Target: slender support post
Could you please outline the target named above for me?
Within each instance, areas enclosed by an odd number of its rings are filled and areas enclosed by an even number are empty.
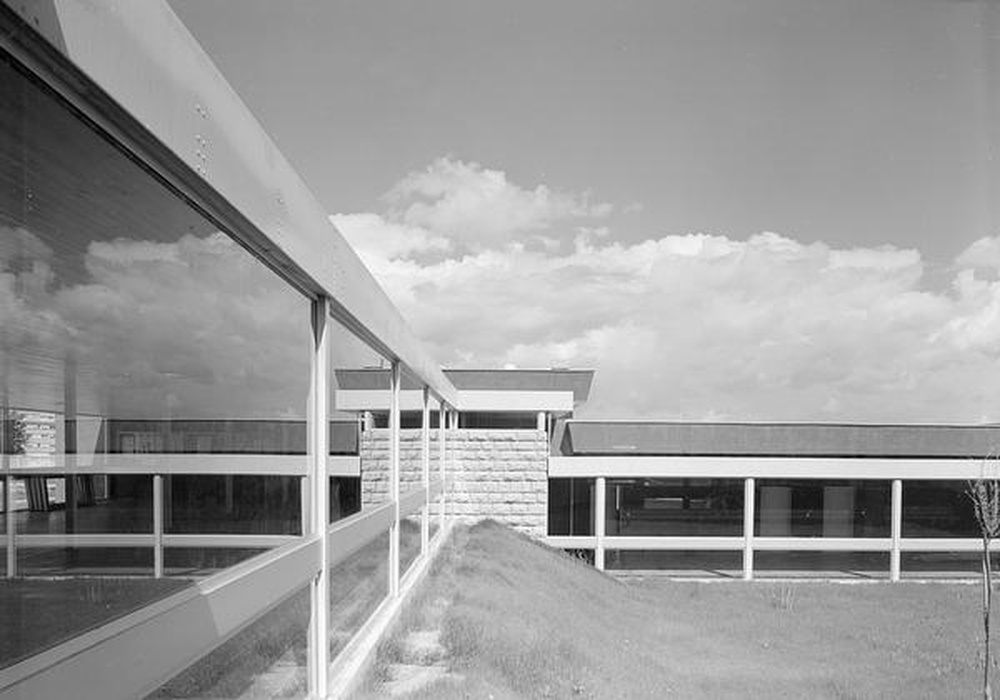
[[[599,570],[605,570],[605,549],[604,544],[606,517],[606,477],[596,477],[596,483],[595,506],[595,527],[594,527],[596,543],[595,550],[595,567]]]
[[[399,594],[400,566],[400,515],[399,511],[400,489],[400,398],[401,368],[398,360],[394,360],[392,364],[391,379],[391,399],[389,420],[390,432],[390,463],[389,468],[390,498],[394,505],[395,514],[390,530],[389,592],[391,597],[395,599]]]
[[[753,548],[755,513],[755,478],[745,478],[744,483],[744,524],[743,576],[744,580],[753,580],[754,568],[754,546]]]
[[[439,529],[442,532],[445,525],[446,493],[447,491],[446,474],[446,428],[445,424],[446,416],[446,407],[444,401],[440,399],[438,416],[439,428],[439,467],[442,486],[440,494]]]
[[[154,578],[161,578],[164,572],[163,557],[163,538],[164,530],[163,507],[163,476],[156,473],[153,477],[153,521],[154,543]]]
[[[430,396],[429,389],[425,386],[423,390],[422,419],[421,447],[422,469],[422,484],[424,491],[424,504],[421,510],[421,554],[426,556],[429,546],[430,489]]]
[[[322,297],[313,301],[311,309],[312,348],[308,416],[308,439],[309,475],[304,488],[302,505],[304,511],[308,503],[308,534],[321,537],[320,556],[317,573],[310,586],[311,613],[308,646],[309,696],[323,698],[328,695],[329,665],[329,554],[326,534],[329,509],[329,491],[326,464],[327,460],[329,427],[328,417],[330,340],[329,335],[329,299]]]
[[[546,412],[542,411],[537,412],[536,425],[537,430],[542,431],[546,431]]]
[[[63,451],[65,455],[64,500],[64,515],[65,533],[70,534],[76,532],[77,511],[80,499],[77,487],[82,478],[76,474],[78,441],[77,428],[77,394],[76,363],[71,355],[64,362],[63,388],[64,392],[63,435]],[[76,549],[70,549],[70,561],[76,561]]]
[[[902,481],[897,479],[892,481],[891,502],[891,541],[890,564],[890,579],[895,582],[901,579],[901,549],[902,525]]]
[[[458,416],[458,412],[453,409],[448,411],[449,422],[448,425],[452,433],[450,440],[448,451],[449,467],[453,477],[457,472],[458,467],[457,462],[457,444]]]
[[[10,578],[16,577],[16,521],[13,508],[13,490],[14,478],[10,472],[11,464],[11,454],[14,448],[11,432],[12,428],[12,417],[8,403],[6,392],[7,385],[6,380],[3,385],[4,393],[3,400],[0,404],[0,461],[0,465],[4,474],[4,505],[6,558],[5,577]]]
[[[15,578],[17,571],[16,542],[16,521],[14,511],[13,492],[14,478],[8,471],[5,480],[4,501],[6,524],[6,578]],[[4,454],[5,461],[9,461],[9,456]]]
[[[77,532],[77,513],[80,503],[80,494],[77,487],[85,478],[76,474],[78,441],[77,394],[76,362],[72,355],[64,360],[63,389],[64,393],[63,434],[63,451],[65,455],[64,498],[64,532],[69,535]],[[78,548],[69,546],[66,550],[67,565],[72,569],[78,562]],[[44,477],[41,482],[42,490],[48,491]]]

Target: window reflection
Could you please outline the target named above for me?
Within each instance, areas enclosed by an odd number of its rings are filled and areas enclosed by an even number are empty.
[[[606,534],[611,535],[703,536],[737,536],[742,534],[743,520],[743,480],[711,479],[615,479],[607,482],[607,513]]]
[[[305,424],[309,369],[309,302],[198,211],[174,195],[157,176],[112,143],[4,55],[0,54],[0,353],[0,447],[12,509],[4,515],[4,542],[18,580],[2,582],[15,611],[43,589],[34,576],[56,577],[43,590],[47,609],[79,609],[79,575],[150,577],[161,563],[167,576],[202,577],[262,551],[248,543],[213,546],[211,537],[265,534],[298,534],[301,530],[301,477],[280,473],[306,452]],[[102,588],[104,616],[68,617],[53,637],[57,642],[177,589],[136,583]],[[29,620],[3,620],[8,653],[0,663],[35,649]],[[162,505],[164,536],[212,535],[193,546],[167,545],[159,565],[152,546],[156,505]],[[331,427],[331,449],[356,452],[357,430]]]
[[[760,480],[757,485],[755,535],[766,537],[888,537],[890,533],[890,483],[886,481],[858,480],[768,480]]]

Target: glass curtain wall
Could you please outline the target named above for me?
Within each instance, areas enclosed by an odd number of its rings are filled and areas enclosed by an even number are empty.
[[[850,538],[888,538],[891,534],[891,482],[880,480],[790,480],[762,479],[756,483],[756,502],[755,537]],[[827,574],[884,578],[889,575],[889,552],[775,551],[758,550],[754,557],[755,570],[761,577],[772,571],[787,575],[791,572],[823,572]]]
[[[305,471],[305,424],[310,348],[309,301],[170,191],[153,175],[102,136],[4,55],[0,55],[0,340],[0,411],[4,468],[10,487],[3,540],[6,578],[0,586],[5,641],[0,666],[50,646],[261,551],[242,536],[301,534],[300,477]],[[292,648],[281,644],[255,656],[255,670],[268,668]],[[185,540],[192,535],[212,535],[218,542]],[[153,545],[156,528],[162,531],[163,551]],[[53,608],[67,611],[50,624]],[[210,684],[193,693],[213,695]]]
[[[367,513],[390,500],[389,465],[389,432],[387,428],[375,428],[371,411],[347,410],[339,394],[344,371],[385,368],[389,361],[358,338],[336,320],[329,318],[330,365],[328,374],[331,392],[328,403],[331,425],[329,476],[331,523]],[[335,657],[389,595],[389,575],[390,534],[387,528],[372,540],[351,551],[330,551],[333,562],[329,572],[329,641],[331,658]],[[388,412],[389,396],[387,386],[376,399],[378,407]]]
[[[548,535],[553,536],[590,536],[594,534],[595,507],[594,487],[595,489],[595,480],[591,478],[549,478],[548,483]]]
[[[762,479],[756,483],[756,508],[755,535],[762,537],[890,537],[891,495],[890,482],[873,480],[788,480]]]
[[[668,479],[608,479],[606,489],[606,522],[605,533],[609,536],[617,535],[686,536],[741,536],[743,532],[743,481],[731,479]]]
[[[933,538],[971,538],[978,539],[981,535],[975,520],[972,504],[966,492],[968,486],[965,481],[951,480],[914,480],[902,482],[902,537],[920,539]],[[938,552],[903,552],[901,556],[901,574],[921,577],[941,573],[974,573],[980,570],[981,562],[979,552],[942,551]]]

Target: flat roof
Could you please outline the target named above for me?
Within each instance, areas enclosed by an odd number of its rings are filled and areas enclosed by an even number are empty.
[[[558,369],[444,369],[443,373],[458,391],[572,391],[575,405],[584,402],[588,399],[595,370],[585,369]],[[345,390],[376,390],[389,388],[390,370],[378,368],[335,369],[338,388]],[[414,380],[404,374],[402,380],[402,390],[415,390],[420,388]]]
[[[568,421],[560,447],[561,454],[569,456],[598,455],[695,456],[941,458],[981,458],[1000,452],[1000,425],[849,424],[845,423],[746,423],[623,421]]]

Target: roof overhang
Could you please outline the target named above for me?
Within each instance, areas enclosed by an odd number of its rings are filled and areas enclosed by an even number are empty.
[[[562,369],[445,369],[444,374],[458,390],[458,402],[455,407],[463,411],[531,411],[572,412],[575,406],[587,401],[594,374],[594,370]],[[389,404],[389,370],[383,368],[335,369],[337,388],[335,403],[338,410],[385,410]],[[420,410],[422,398],[415,382],[404,376],[401,387],[401,410]],[[407,397],[409,390],[414,395]]]
[[[486,391],[464,390],[458,392],[460,410],[468,412],[547,412],[566,413],[573,411],[573,393],[568,391]],[[335,392],[335,408],[340,411],[384,411],[389,409],[391,397],[388,389],[342,389]],[[423,395],[421,391],[409,389],[400,391],[400,411],[421,411],[423,404]],[[436,410],[438,406],[431,404],[431,410]]]
[[[1000,441],[1000,426],[990,425],[851,424],[837,423],[718,423],[646,421],[572,421],[567,421],[561,449],[563,455],[586,456],[631,455],[636,456],[858,458],[979,459],[995,454]]]

